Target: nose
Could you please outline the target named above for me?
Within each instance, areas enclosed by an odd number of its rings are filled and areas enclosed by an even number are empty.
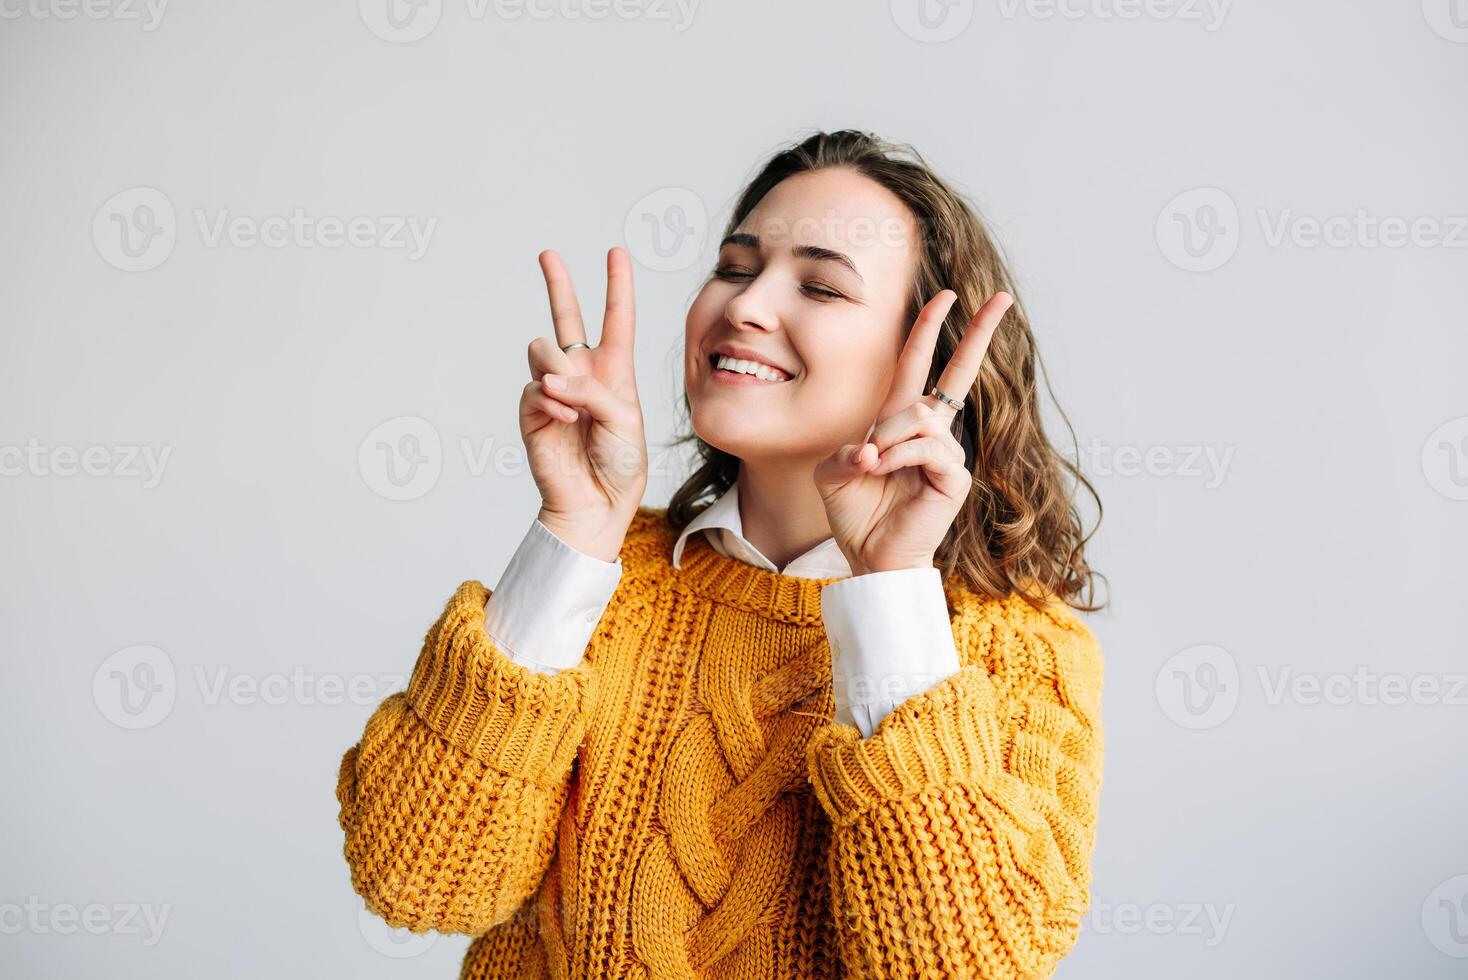
[[[765,331],[773,330],[779,322],[767,287],[762,285],[757,276],[726,303],[725,317],[729,324],[741,330],[747,329]]]

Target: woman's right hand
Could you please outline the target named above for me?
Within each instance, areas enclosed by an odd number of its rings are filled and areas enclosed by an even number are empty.
[[[615,561],[648,482],[648,457],[635,378],[633,352],[635,309],[630,255],[620,246],[608,251],[606,307],[600,341],[591,349],[561,350],[574,342],[588,343],[572,281],[560,257],[550,249],[538,256],[546,281],[556,339],[540,336],[531,341],[527,352],[532,379],[523,389],[519,410],[520,428],[542,503],[538,519],[564,541],[583,552],[606,561]],[[552,387],[557,377],[567,382],[563,389]]]

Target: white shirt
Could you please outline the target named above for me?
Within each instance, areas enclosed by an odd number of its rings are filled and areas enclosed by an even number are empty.
[[[743,537],[737,483],[687,523],[673,546],[672,563],[678,569],[688,535],[703,532],[715,552],[779,574],[810,578],[842,578],[821,588],[822,617],[832,654],[833,692],[837,721],[853,725],[867,738],[894,707],[957,672],[960,666],[938,567],[881,571],[855,576],[832,536],[787,563],[782,571]],[[621,558],[610,563],[578,551],[535,519],[486,604],[485,632],[516,663],[550,674],[579,663],[621,577]]]

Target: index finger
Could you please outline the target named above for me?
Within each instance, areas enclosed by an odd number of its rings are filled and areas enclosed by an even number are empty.
[[[941,326],[949,311],[958,298],[957,293],[949,288],[941,291],[926,303],[920,312],[908,336],[899,359],[889,393],[879,421],[904,408],[923,395],[923,385],[929,373]]]
[[[562,348],[574,342],[587,343],[586,335],[573,285],[563,262],[554,250],[543,250],[538,257],[545,277],[554,328],[558,346]]]
[[[961,399],[969,392],[977,377],[992,336],[1005,313],[1013,303],[1013,297],[1005,291],[994,293],[974,316],[939,378],[938,388],[950,396]],[[935,398],[936,407],[949,410],[956,416],[957,410],[950,405]]]

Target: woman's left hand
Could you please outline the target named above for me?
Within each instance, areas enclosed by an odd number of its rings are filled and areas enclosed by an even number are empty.
[[[855,575],[892,569],[932,567],[936,551],[972,489],[972,475],[966,466],[963,449],[951,430],[957,409],[922,391],[932,364],[941,325],[958,294],[944,289],[925,305],[908,335],[888,393],[867,443],[844,445],[816,467],[813,478],[825,504],[831,531]],[[936,386],[951,397],[965,399],[975,381],[994,330],[1014,300],[1008,293],[998,292],[974,315]]]

